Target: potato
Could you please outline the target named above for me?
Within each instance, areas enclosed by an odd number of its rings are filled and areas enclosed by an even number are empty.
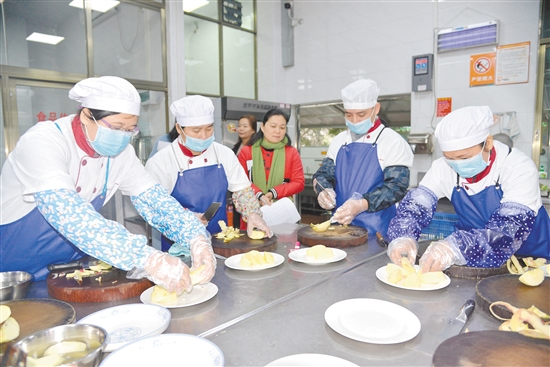
[[[523,274],[519,277],[519,281],[526,285],[531,286],[537,286],[541,284],[544,280],[544,272],[541,268],[537,268],[528,271]]]
[[[397,265],[392,263],[388,263],[386,267],[386,271],[388,275],[395,271],[396,270],[400,270],[400,272],[402,268],[401,267]]]
[[[153,291],[151,295],[151,302],[157,304],[166,304],[176,302],[177,298],[177,296],[176,292],[169,292],[164,288],[158,285],[154,285]]]
[[[2,343],[10,341],[15,339],[19,336],[20,332],[20,327],[16,320],[12,317],[8,317],[5,321],[0,328],[0,343]]]
[[[416,288],[420,288],[422,283],[420,276],[415,272],[411,272],[405,279],[403,285],[406,287]]]
[[[331,223],[329,219],[328,221],[323,222],[315,225],[314,224],[310,224],[311,228],[316,232],[323,232],[327,231],[330,226]]]
[[[421,282],[425,284],[437,284],[445,280],[446,279],[444,274],[440,271],[436,272],[430,272],[423,274],[420,275]]]
[[[11,310],[9,306],[4,305],[0,305],[0,324],[6,321],[11,315]]]
[[[404,270],[405,270],[406,274],[403,275],[407,275],[411,273],[416,273],[416,271],[413,265],[412,265],[407,257],[402,257],[401,260],[401,265]]]
[[[274,257],[271,253],[267,252],[260,252],[256,250],[253,250],[244,254],[241,258],[239,263],[241,267],[246,268],[273,263],[275,262]]]
[[[265,232],[257,230],[253,230],[250,236],[251,239],[263,239],[265,236]]]
[[[53,345],[46,349],[43,355],[44,357],[55,354],[64,354],[77,352],[81,352],[86,350],[86,344],[82,342],[74,341],[63,341]]]
[[[306,254],[308,257],[312,257],[317,260],[324,259],[328,259],[333,257],[334,255],[332,249],[325,247],[327,246],[321,245],[316,245],[306,250]]]
[[[389,274],[388,277],[388,282],[393,283],[391,284],[396,284],[403,278],[403,274],[402,273],[401,268],[397,269],[396,269]]]
[[[27,364],[25,364],[29,367],[34,367],[55,366],[59,366],[63,364],[65,360],[61,355],[57,354],[53,354],[39,358],[36,359],[28,356],[27,359]]]

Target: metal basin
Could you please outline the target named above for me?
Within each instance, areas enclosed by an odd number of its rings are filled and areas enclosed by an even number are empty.
[[[32,280],[32,275],[26,272],[22,271],[12,271],[8,272],[0,272],[0,302],[12,300],[22,299],[26,297]]]

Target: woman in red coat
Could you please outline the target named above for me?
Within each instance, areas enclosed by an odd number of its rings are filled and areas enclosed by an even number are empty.
[[[259,130],[251,139],[247,146],[243,147],[238,157],[241,164],[247,173],[252,183],[252,187],[261,205],[270,205],[275,201],[284,197],[290,197],[301,192],[304,188],[305,184],[302,162],[298,152],[291,144],[290,138],[286,135],[288,118],[281,109],[270,109],[264,116]]]

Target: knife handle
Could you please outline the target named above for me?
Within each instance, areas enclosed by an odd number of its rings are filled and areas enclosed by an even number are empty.
[[[470,317],[474,311],[475,307],[475,301],[470,299],[462,306],[459,312],[459,316],[457,318],[465,323]]]
[[[83,265],[81,261],[77,260],[76,261],[66,262],[68,263],[52,264],[48,265],[47,268],[50,271],[64,270],[68,269],[81,268]]]

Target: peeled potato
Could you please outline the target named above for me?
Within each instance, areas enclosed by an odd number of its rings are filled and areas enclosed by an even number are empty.
[[[321,245],[316,245],[306,250],[306,254],[308,257],[312,257],[316,259],[316,260],[333,258],[334,254],[332,250],[332,249],[325,247],[327,246]]]
[[[275,262],[274,257],[271,253],[267,252],[260,252],[256,250],[253,250],[244,254],[241,258],[239,263],[241,267],[246,268],[259,265],[269,264]]]
[[[403,277],[402,273],[401,268],[400,268],[392,271],[388,276],[388,282],[389,282],[393,284],[397,284]]]
[[[416,288],[420,288],[421,286],[421,279],[419,275],[415,272],[408,274],[404,281],[403,285],[406,287]]]
[[[537,286],[541,284],[544,280],[544,271],[541,269],[537,268],[528,271],[523,274],[519,277],[519,281],[526,285],[531,286]]]
[[[257,230],[253,230],[249,237],[252,239],[263,239],[265,236],[265,232]]]
[[[330,226],[330,220],[324,222],[314,225],[315,224],[310,224],[311,228],[316,232],[323,232],[327,231]]]
[[[397,265],[392,263],[388,263],[386,267],[386,271],[388,275],[397,270],[400,270],[400,272],[402,268],[401,267]]]
[[[436,272],[430,272],[423,274],[419,275],[422,283],[431,284],[437,284],[445,280],[446,279],[444,274],[440,271]]]
[[[9,306],[4,305],[0,305],[0,324],[6,321],[11,315],[11,310]]]
[[[401,262],[402,268],[406,271],[404,272],[408,273],[403,275],[407,275],[411,273],[416,273],[416,271],[413,265],[412,265],[407,257],[403,257],[401,258]]]
[[[61,355],[57,354],[50,354],[52,355],[45,356],[41,358],[37,358],[27,357],[27,364],[25,364],[29,367],[34,367],[55,366],[59,366],[63,364],[65,360]]]
[[[195,285],[199,283],[202,279],[202,278],[198,276],[201,274],[205,267],[205,265],[201,265],[201,266],[195,269],[192,269],[190,272],[190,276],[192,284],[193,285]]]
[[[81,352],[86,350],[86,344],[82,342],[74,341],[62,341],[51,346],[45,350],[44,355],[45,356],[56,354],[64,354],[77,352]]]
[[[153,291],[151,295],[151,299],[152,303],[161,304],[165,304],[174,302],[177,300],[177,296],[176,292],[169,292],[164,288],[160,286],[156,285],[155,287],[154,285]]]
[[[12,317],[8,317],[5,321],[0,328],[0,343],[2,343],[10,341],[15,339],[19,336],[20,332],[20,327],[16,320]]]

